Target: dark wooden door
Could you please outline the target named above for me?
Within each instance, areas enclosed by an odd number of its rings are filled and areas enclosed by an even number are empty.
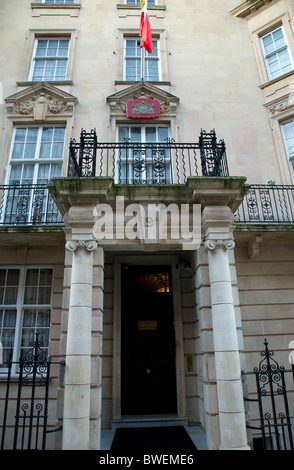
[[[175,413],[177,408],[176,403],[175,343],[173,317],[173,305],[171,287],[171,275],[169,267],[155,266],[151,267],[145,266],[141,267],[125,266],[122,270],[122,406],[122,414],[152,414]]]

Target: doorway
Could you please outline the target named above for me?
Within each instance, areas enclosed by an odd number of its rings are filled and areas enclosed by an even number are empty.
[[[123,265],[121,276],[122,286],[121,307],[121,410],[124,415],[168,414],[177,412],[175,348],[174,317],[171,272],[170,266],[129,266]]]

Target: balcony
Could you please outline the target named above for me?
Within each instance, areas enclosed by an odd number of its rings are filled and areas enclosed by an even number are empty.
[[[89,133],[82,130],[79,143],[72,139],[70,144],[68,177],[113,177],[115,184],[185,184],[189,176],[203,176],[208,177],[229,176],[225,144],[223,140],[217,142],[215,131],[208,132],[201,131],[198,143],[188,143],[180,144],[170,140],[165,142],[149,143],[140,143],[127,140],[115,143],[99,143],[94,129]]]
[[[271,184],[267,185],[251,185],[242,203],[235,214],[235,223],[237,224],[256,225],[268,225],[272,226],[277,224],[281,227],[282,224],[286,225],[290,224],[294,224],[294,186],[288,185],[280,185]]]
[[[12,185],[4,185],[0,186],[0,225],[5,226],[31,226],[54,225],[59,225],[63,223],[62,219],[56,206],[48,190],[47,184],[14,184]]]
[[[99,143],[95,130],[88,133],[82,130],[79,143],[71,139],[69,150],[68,179],[110,177],[116,185],[185,185],[190,177],[198,177],[213,178],[222,177],[229,178],[226,150],[224,141],[217,141],[214,131],[209,132],[201,131],[198,143],[179,144],[171,141],[156,143],[140,143],[127,140],[119,143]],[[14,184],[0,186],[0,226],[6,227],[19,226],[51,226],[64,224],[62,218],[49,192],[47,184]],[[266,185],[251,185],[242,203],[235,214],[235,222],[243,231],[256,226],[270,227],[280,230],[283,224],[294,228],[294,186],[270,184]]]

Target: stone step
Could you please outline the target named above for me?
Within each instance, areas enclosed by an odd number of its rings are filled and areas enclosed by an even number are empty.
[[[175,415],[153,415],[141,416],[133,415],[131,416],[124,416],[121,418],[112,420],[111,425],[111,429],[114,429],[126,427],[143,427],[176,426],[188,426],[188,422],[187,418],[182,418]]]

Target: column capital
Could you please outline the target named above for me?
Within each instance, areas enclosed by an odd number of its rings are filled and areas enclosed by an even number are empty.
[[[233,250],[235,247],[235,243],[233,239],[209,239],[209,238],[204,240],[204,246],[207,251],[212,251],[216,249],[217,247],[221,247],[227,250]]]
[[[82,247],[82,248],[86,248],[89,252],[95,251],[97,249],[98,245],[98,243],[96,239],[93,239],[89,240],[68,240],[65,245],[66,250],[71,252],[75,252],[77,248]]]

